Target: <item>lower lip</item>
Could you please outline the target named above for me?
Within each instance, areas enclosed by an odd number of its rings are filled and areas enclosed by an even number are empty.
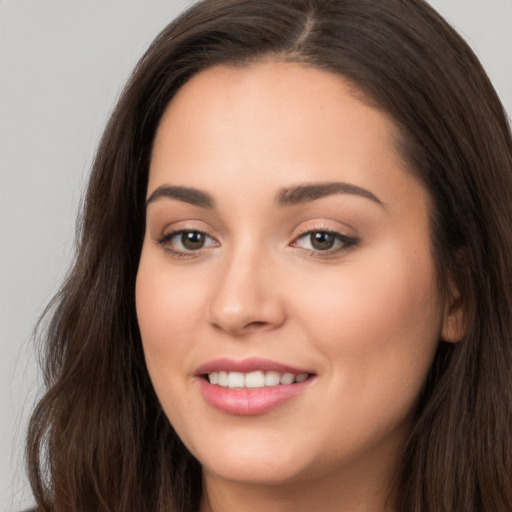
[[[229,414],[246,416],[261,414],[274,409],[297,396],[304,391],[311,383],[312,379],[311,377],[305,381],[289,385],[282,385],[252,389],[231,389],[211,384],[204,378],[199,379],[200,390],[205,400],[211,405],[222,412]]]

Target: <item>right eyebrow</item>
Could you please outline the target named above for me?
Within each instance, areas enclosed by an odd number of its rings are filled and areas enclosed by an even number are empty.
[[[386,205],[381,200],[370,191],[361,187],[349,183],[339,182],[330,182],[326,183],[308,183],[283,189],[277,194],[276,199],[277,203],[283,206],[288,206],[305,203],[326,197],[330,195],[339,194],[350,194],[360,196],[370,200],[386,209]]]
[[[152,203],[163,198],[173,199],[191,204],[197,206],[210,209],[214,207],[215,205],[214,199],[208,194],[195,188],[178,186],[165,185],[161,185],[154,190],[146,201],[146,207]]]

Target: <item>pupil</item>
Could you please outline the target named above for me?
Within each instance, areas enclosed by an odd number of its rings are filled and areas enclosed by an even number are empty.
[[[181,236],[181,241],[183,245],[187,249],[192,250],[196,250],[202,248],[204,244],[205,239],[205,235],[200,232],[183,232]]]
[[[333,234],[326,232],[315,232],[310,235],[310,240],[313,247],[318,250],[327,250],[333,247],[335,241],[335,237]]]

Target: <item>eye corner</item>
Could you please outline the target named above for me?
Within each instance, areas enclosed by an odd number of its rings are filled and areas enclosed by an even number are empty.
[[[220,242],[206,231],[197,228],[193,228],[179,227],[181,228],[171,229],[155,238],[155,242],[167,253],[174,257],[183,258],[197,258],[205,255],[210,250],[220,246]]]
[[[359,244],[359,238],[347,235],[331,228],[311,228],[298,234],[292,241],[289,246],[305,252],[307,255],[319,258],[323,258],[340,256],[352,249]]]

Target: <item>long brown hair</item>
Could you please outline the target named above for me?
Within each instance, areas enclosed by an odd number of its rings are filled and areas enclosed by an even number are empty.
[[[162,113],[174,94],[194,73],[218,64],[240,66],[262,58],[302,62],[343,75],[393,118],[401,132],[400,147],[410,169],[430,192],[432,246],[440,284],[453,282],[461,293],[460,306],[466,311],[467,335],[459,344],[441,342],[423,392],[418,401],[415,426],[403,455],[403,472],[397,479],[400,512],[440,511],[503,512],[512,510],[512,144],[509,124],[498,97],[474,54],[456,32],[423,0],[207,0],[196,5],[170,24],[156,39],[134,71],[104,132],[92,170],[80,225],[76,261],[62,289],[49,308],[41,328],[46,392],[32,416],[28,437],[28,469],[38,511],[196,511],[201,491],[200,464],[188,453],[164,415],[150,383],[143,356],[134,305],[134,288],[145,223],[145,198],[152,141]]]

